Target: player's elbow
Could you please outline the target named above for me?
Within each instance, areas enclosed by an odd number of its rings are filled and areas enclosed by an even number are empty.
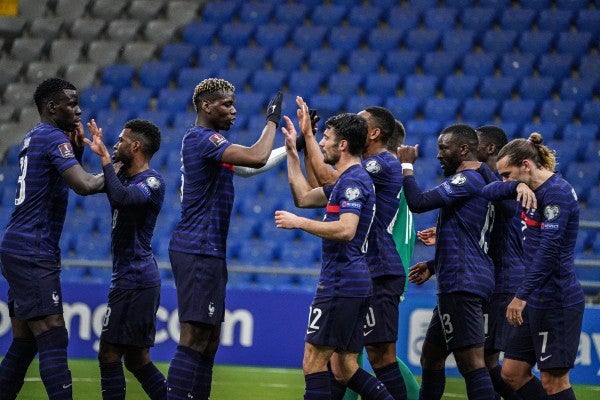
[[[356,229],[352,227],[343,227],[343,228],[339,230],[338,236],[338,240],[348,242],[354,239],[356,233]]]

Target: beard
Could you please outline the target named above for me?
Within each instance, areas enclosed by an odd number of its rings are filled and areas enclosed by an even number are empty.
[[[445,162],[441,163],[441,164],[443,171],[444,177],[448,177],[454,175],[456,172],[460,164],[460,160],[456,159],[452,158],[454,159],[447,159],[443,160]]]

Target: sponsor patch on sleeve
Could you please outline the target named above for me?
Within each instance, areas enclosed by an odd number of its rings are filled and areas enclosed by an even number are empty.
[[[216,146],[214,147],[218,147],[224,143],[228,141],[227,140],[225,137],[218,133],[215,133],[209,137],[209,140]]]
[[[58,148],[63,158],[74,158],[75,156],[72,147],[71,143],[65,142],[67,143],[63,143],[59,144]]]

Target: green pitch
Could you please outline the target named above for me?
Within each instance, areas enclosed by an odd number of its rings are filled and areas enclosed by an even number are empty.
[[[216,365],[214,372],[211,399],[216,400],[297,400],[302,398],[304,389],[304,382],[302,372],[296,369],[265,368]],[[101,399],[99,369],[96,360],[70,359],[69,364],[72,373],[74,398],[90,400]],[[40,381],[37,358],[29,369],[26,381],[18,399],[45,399],[46,395],[43,385]],[[460,378],[448,378],[443,399],[466,399],[464,383]],[[600,398],[600,386],[590,386],[576,385],[575,389],[577,400],[594,400]],[[140,385],[131,374],[127,373],[127,399],[137,400],[147,398]],[[166,374],[168,367],[168,363],[157,363],[158,368]]]

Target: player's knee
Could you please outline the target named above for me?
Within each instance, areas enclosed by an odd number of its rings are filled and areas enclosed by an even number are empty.
[[[550,369],[542,370],[540,376],[542,385],[547,393],[555,393],[560,391],[570,386],[568,372],[569,374],[569,369],[563,368],[558,368],[556,369]]]

